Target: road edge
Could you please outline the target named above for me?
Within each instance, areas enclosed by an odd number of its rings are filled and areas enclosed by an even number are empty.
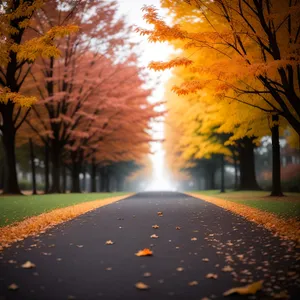
[[[300,244],[300,222],[293,218],[287,219],[283,219],[271,213],[263,211],[258,209],[234,202],[233,202],[215,197],[205,195],[196,193],[185,193],[186,195],[203,200],[218,206],[236,214],[240,215],[244,217],[248,220],[255,223],[263,226],[270,231],[275,235],[279,236],[284,239],[292,240]]]
[[[66,207],[53,210],[36,216],[30,217],[24,220],[4,227],[0,227],[0,252],[5,248],[9,247],[16,242],[21,241],[30,236],[34,236],[40,233],[43,233],[50,228],[75,218],[81,215],[101,207],[114,203],[118,201],[123,200],[134,195],[134,193],[130,193],[130,194],[102,199],[90,201]]]

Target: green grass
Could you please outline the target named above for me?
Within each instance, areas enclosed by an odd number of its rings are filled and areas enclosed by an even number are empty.
[[[222,199],[229,201],[238,203],[242,204],[275,214],[281,217],[286,218],[300,218],[300,193],[285,193],[285,197],[269,197],[270,192],[262,191],[228,191],[225,193],[220,193],[219,190],[209,190],[207,191],[194,191],[197,193]]]
[[[19,221],[29,217],[38,215],[45,212],[48,212],[57,208],[61,208],[85,202],[96,200],[103,199],[111,197],[125,195],[129,193],[87,193],[85,194],[53,194],[43,195],[21,196],[0,196],[0,227]]]

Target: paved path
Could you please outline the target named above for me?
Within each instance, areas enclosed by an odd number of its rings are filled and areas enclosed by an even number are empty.
[[[295,248],[292,242],[282,241],[272,235],[266,230],[242,218],[206,202],[178,193],[142,193],[86,214],[64,224],[58,226],[34,238],[29,238],[4,251],[0,256],[0,299],[40,300],[81,299],[125,299],[136,300],[184,299],[222,298],[222,293],[231,287],[243,285],[249,281],[264,279],[264,290],[255,296],[231,296],[226,299],[272,299],[269,293],[287,290],[294,300],[299,292],[299,279],[295,273],[299,272],[299,261],[295,260]],[[144,247],[152,248],[154,257],[138,257],[133,254]],[[134,284],[140,280],[151,286],[150,290],[142,291],[136,289]],[[23,269],[19,266],[28,260],[36,264],[36,269]],[[8,291],[7,286],[14,282],[20,287],[18,291]],[[218,279],[206,279],[208,273],[218,274]],[[222,272],[222,268],[229,265],[233,268],[233,272]],[[145,272],[150,272],[153,276],[146,278],[142,277]],[[116,243],[109,246],[104,243],[110,239]],[[192,281],[198,281],[199,285],[193,286],[187,285]],[[151,239],[149,235],[158,234],[159,239]],[[151,227],[156,223],[161,227],[155,230]],[[158,211],[164,212],[162,218],[157,215]],[[185,269],[181,272],[177,271],[178,266]],[[13,259],[18,263],[7,263]],[[176,230],[176,226],[180,226],[181,230]],[[198,240],[192,241],[195,236]]]

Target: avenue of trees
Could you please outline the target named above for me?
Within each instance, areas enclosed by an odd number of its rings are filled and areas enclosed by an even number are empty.
[[[22,166],[22,161],[16,161],[16,150],[28,154],[23,160],[30,161],[33,194],[37,192],[36,173],[43,174],[43,189],[45,193],[56,193],[65,192],[67,187],[67,176],[71,177],[70,192],[81,192],[80,177],[88,173],[90,178],[90,187],[84,189],[96,192],[98,184],[96,178],[100,179],[100,191],[110,191],[111,185],[110,178],[114,177],[114,190],[122,190],[125,177],[138,169],[149,150],[149,142],[151,138],[149,125],[151,120],[159,115],[155,110],[155,106],[146,101],[152,90],[144,88],[147,75],[138,65],[135,45],[129,40],[131,29],[122,17],[118,17],[116,2],[100,0],[77,1],[61,0],[7,0],[0,3],[0,124],[1,143],[0,160],[0,186],[5,194],[20,194],[20,188],[18,183],[17,168]]]
[[[148,24],[152,25],[152,29],[137,28],[139,33],[148,37],[149,42],[167,42],[175,48],[177,54],[168,61],[151,62],[149,67],[158,71],[172,69],[172,76],[167,85],[165,98],[167,102],[168,113],[165,128],[166,140],[165,147],[169,165],[175,177],[184,175],[181,171],[187,171],[196,178],[202,175],[206,180],[208,189],[215,188],[214,180],[216,170],[220,169],[221,192],[225,189],[225,164],[235,167],[235,188],[242,190],[252,190],[259,189],[256,178],[254,149],[259,146],[263,137],[270,136],[272,143],[272,196],[282,196],[280,138],[288,136],[289,145],[299,150],[300,134],[300,3],[296,0],[214,0],[161,0],[161,5],[168,11],[168,22],[161,18],[154,7],[144,6],[144,18]]]

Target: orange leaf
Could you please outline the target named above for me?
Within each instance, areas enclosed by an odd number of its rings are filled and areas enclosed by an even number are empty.
[[[142,282],[139,282],[135,284],[136,288],[142,290],[146,290],[150,288],[150,287]]]
[[[144,250],[140,250],[136,253],[135,254],[135,255],[140,257],[141,256],[152,256],[153,254],[153,253],[150,249],[146,248],[142,249]]]
[[[222,294],[225,296],[227,296],[232,294],[237,293],[241,295],[254,294],[258,291],[262,289],[263,280],[259,280],[261,281],[258,281],[248,285],[242,287],[232,288]]]

